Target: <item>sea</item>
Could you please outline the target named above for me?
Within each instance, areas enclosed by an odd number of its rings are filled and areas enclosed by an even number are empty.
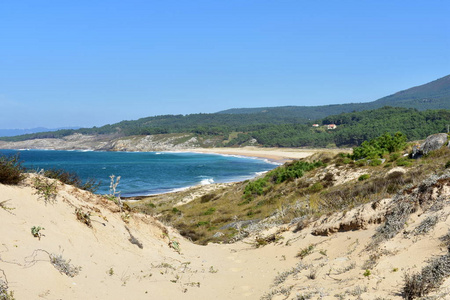
[[[217,183],[235,182],[253,178],[276,167],[276,163],[261,159],[227,155],[205,154],[186,152],[111,152],[89,151],[31,150],[0,150],[0,154],[7,155],[14,155],[18,153],[23,167],[37,172],[43,169],[63,169],[70,172],[75,172],[84,182],[90,179],[94,179],[100,183],[97,194],[110,194],[110,175],[120,176],[120,180],[116,190],[124,197],[141,196],[159,194],[182,190],[195,185]]]

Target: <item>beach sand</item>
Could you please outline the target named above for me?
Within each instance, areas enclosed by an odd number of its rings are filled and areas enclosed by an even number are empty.
[[[297,159],[305,158],[319,152],[329,152],[333,153],[346,152],[350,152],[350,149],[335,149],[311,148],[307,149],[297,148],[267,148],[255,147],[247,146],[249,147],[235,148],[197,148],[182,150],[186,152],[207,153],[230,155],[246,156],[249,157],[262,158],[281,163],[292,160]]]

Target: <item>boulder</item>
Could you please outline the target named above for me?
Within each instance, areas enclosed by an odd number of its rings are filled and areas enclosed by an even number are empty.
[[[438,149],[445,145],[447,143],[448,137],[447,133],[437,133],[439,134],[435,134],[428,136],[426,140],[421,145],[417,147],[413,147],[413,151],[412,155],[414,159],[415,158],[422,156],[420,155],[426,155],[430,152]]]

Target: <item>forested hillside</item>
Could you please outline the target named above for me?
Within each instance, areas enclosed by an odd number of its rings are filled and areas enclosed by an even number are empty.
[[[405,133],[409,140],[421,139],[432,133],[444,132],[450,121],[450,75],[427,84],[406,90],[370,103],[366,103],[303,107],[298,106],[244,109],[234,109],[213,114],[167,115],[150,117],[110,124],[100,127],[62,130],[29,134],[18,136],[0,138],[4,141],[19,141],[48,138],[62,138],[76,133],[87,135],[107,135],[113,138],[132,136],[155,135],[187,133],[207,140],[211,137],[215,141],[219,141],[219,146],[241,146],[250,144],[255,145],[278,147],[303,147],[350,146],[359,145],[362,141],[373,138],[387,132],[392,133],[399,131]],[[313,122],[323,125],[336,123],[337,129],[329,130],[323,126],[312,127]],[[441,110],[429,110],[437,108]]]
[[[261,145],[272,147],[301,147],[352,146],[361,144],[365,140],[372,139],[386,132],[393,133],[400,131],[407,135],[408,140],[413,140],[422,139],[433,133],[441,132],[445,132],[447,124],[450,124],[450,110],[440,110],[418,111],[414,109],[387,107],[379,109],[359,112],[341,114],[328,117],[320,121],[321,127],[312,127],[311,125],[293,124],[273,125],[247,134],[248,137],[255,138]],[[336,124],[338,128],[331,130],[325,129],[325,124]]]

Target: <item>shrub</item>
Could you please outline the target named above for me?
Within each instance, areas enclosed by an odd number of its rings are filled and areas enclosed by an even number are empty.
[[[405,285],[403,288],[403,294],[406,299],[413,299],[424,296],[436,289],[442,284],[446,277],[450,276],[450,253],[446,253],[448,254],[435,259],[428,265],[423,268],[420,273],[418,273],[411,275],[405,275]]]
[[[20,183],[25,177],[23,173],[25,169],[23,168],[19,159],[19,154],[9,156],[3,156],[5,155],[0,156],[0,183],[10,185],[16,185]]]
[[[450,160],[446,162],[445,167],[445,168],[449,168],[450,166]]]
[[[9,287],[8,288],[8,283],[6,279],[4,280],[0,279],[0,299],[3,300],[15,300],[14,295],[15,294],[11,291],[8,291]]]
[[[268,183],[268,179],[264,177],[265,178],[260,178],[247,184],[244,190],[244,198],[250,198],[254,196],[260,195],[264,195],[265,189]]]
[[[325,165],[320,161],[315,161],[311,163],[299,160],[288,164],[287,164],[272,171],[265,176],[271,178],[271,181],[278,184],[291,179],[299,178],[303,176],[304,172],[310,171],[316,168]]]
[[[367,163],[368,162],[364,159],[362,159],[355,162],[355,164],[359,167],[365,166]]]
[[[61,273],[65,274],[70,277],[73,277],[77,275],[81,269],[81,267],[76,267],[70,264],[70,260],[67,260],[63,258],[61,254],[57,255],[58,254],[51,254],[49,255],[51,264]]]
[[[211,194],[208,194],[201,196],[201,198],[200,202],[202,203],[206,203],[212,200],[216,195],[213,193],[209,193]]]
[[[212,207],[213,208],[210,208],[206,211],[202,214],[204,215],[212,215],[216,210],[216,209]]]
[[[197,227],[204,226],[209,226],[210,222],[208,221],[201,221],[196,224]]]
[[[317,182],[313,184],[309,189],[309,190],[311,193],[315,193],[320,191],[324,188],[322,184],[319,182]]]
[[[58,180],[65,184],[72,185],[78,188],[89,191],[95,194],[100,184],[93,179],[90,179],[84,183],[82,181],[77,174],[73,172],[69,172],[62,169],[50,169],[44,171],[43,175],[46,177]]]
[[[76,208],[75,213],[78,220],[85,224],[89,227],[92,228],[92,224],[90,216],[90,213],[88,212],[82,211],[84,210],[80,208]]]
[[[420,226],[417,226],[413,232],[414,232],[414,235],[423,235],[427,233],[433,229],[436,225],[439,220],[440,219],[436,216],[429,216],[418,225]]]
[[[367,158],[370,159],[380,158],[386,153],[390,153],[398,151],[405,149],[407,140],[406,135],[400,132],[396,132],[392,137],[389,133],[386,133],[381,136],[374,139],[368,141],[364,141],[361,146],[353,148],[353,153],[352,158],[355,159]]]
[[[368,174],[362,174],[364,175],[359,176],[358,180],[361,181],[362,181],[366,180],[370,178],[370,175]]]
[[[382,161],[379,159],[372,159],[370,162],[370,166],[378,166],[382,164]]]
[[[408,158],[400,158],[402,159],[398,159],[396,162],[396,165],[399,166],[411,166],[411,163]]]
[[[400,156],[400,154],[398,153],[392,153],[389,158],[389,161],[392,162],[396,161]]]
[[[244,198],[248,200],[255,196],[264,195],[270,188],[270,184],[279,184],[286,181],[302,177],[305,172],[310,171],[321,166],[326,165],[320,161],[315,161],[311,163],[304,161],[298,160],[279,167],[267,173],[264,177],[248,183],[244,190]]]
[[[36,194],[44,199],[45,203],[52,202],[56,201],[57,191],[57,186],[58,182],[56,181],[52,181],[46,178],[39,175],[34,178],[33,185],[36,190],[35,194]]]

